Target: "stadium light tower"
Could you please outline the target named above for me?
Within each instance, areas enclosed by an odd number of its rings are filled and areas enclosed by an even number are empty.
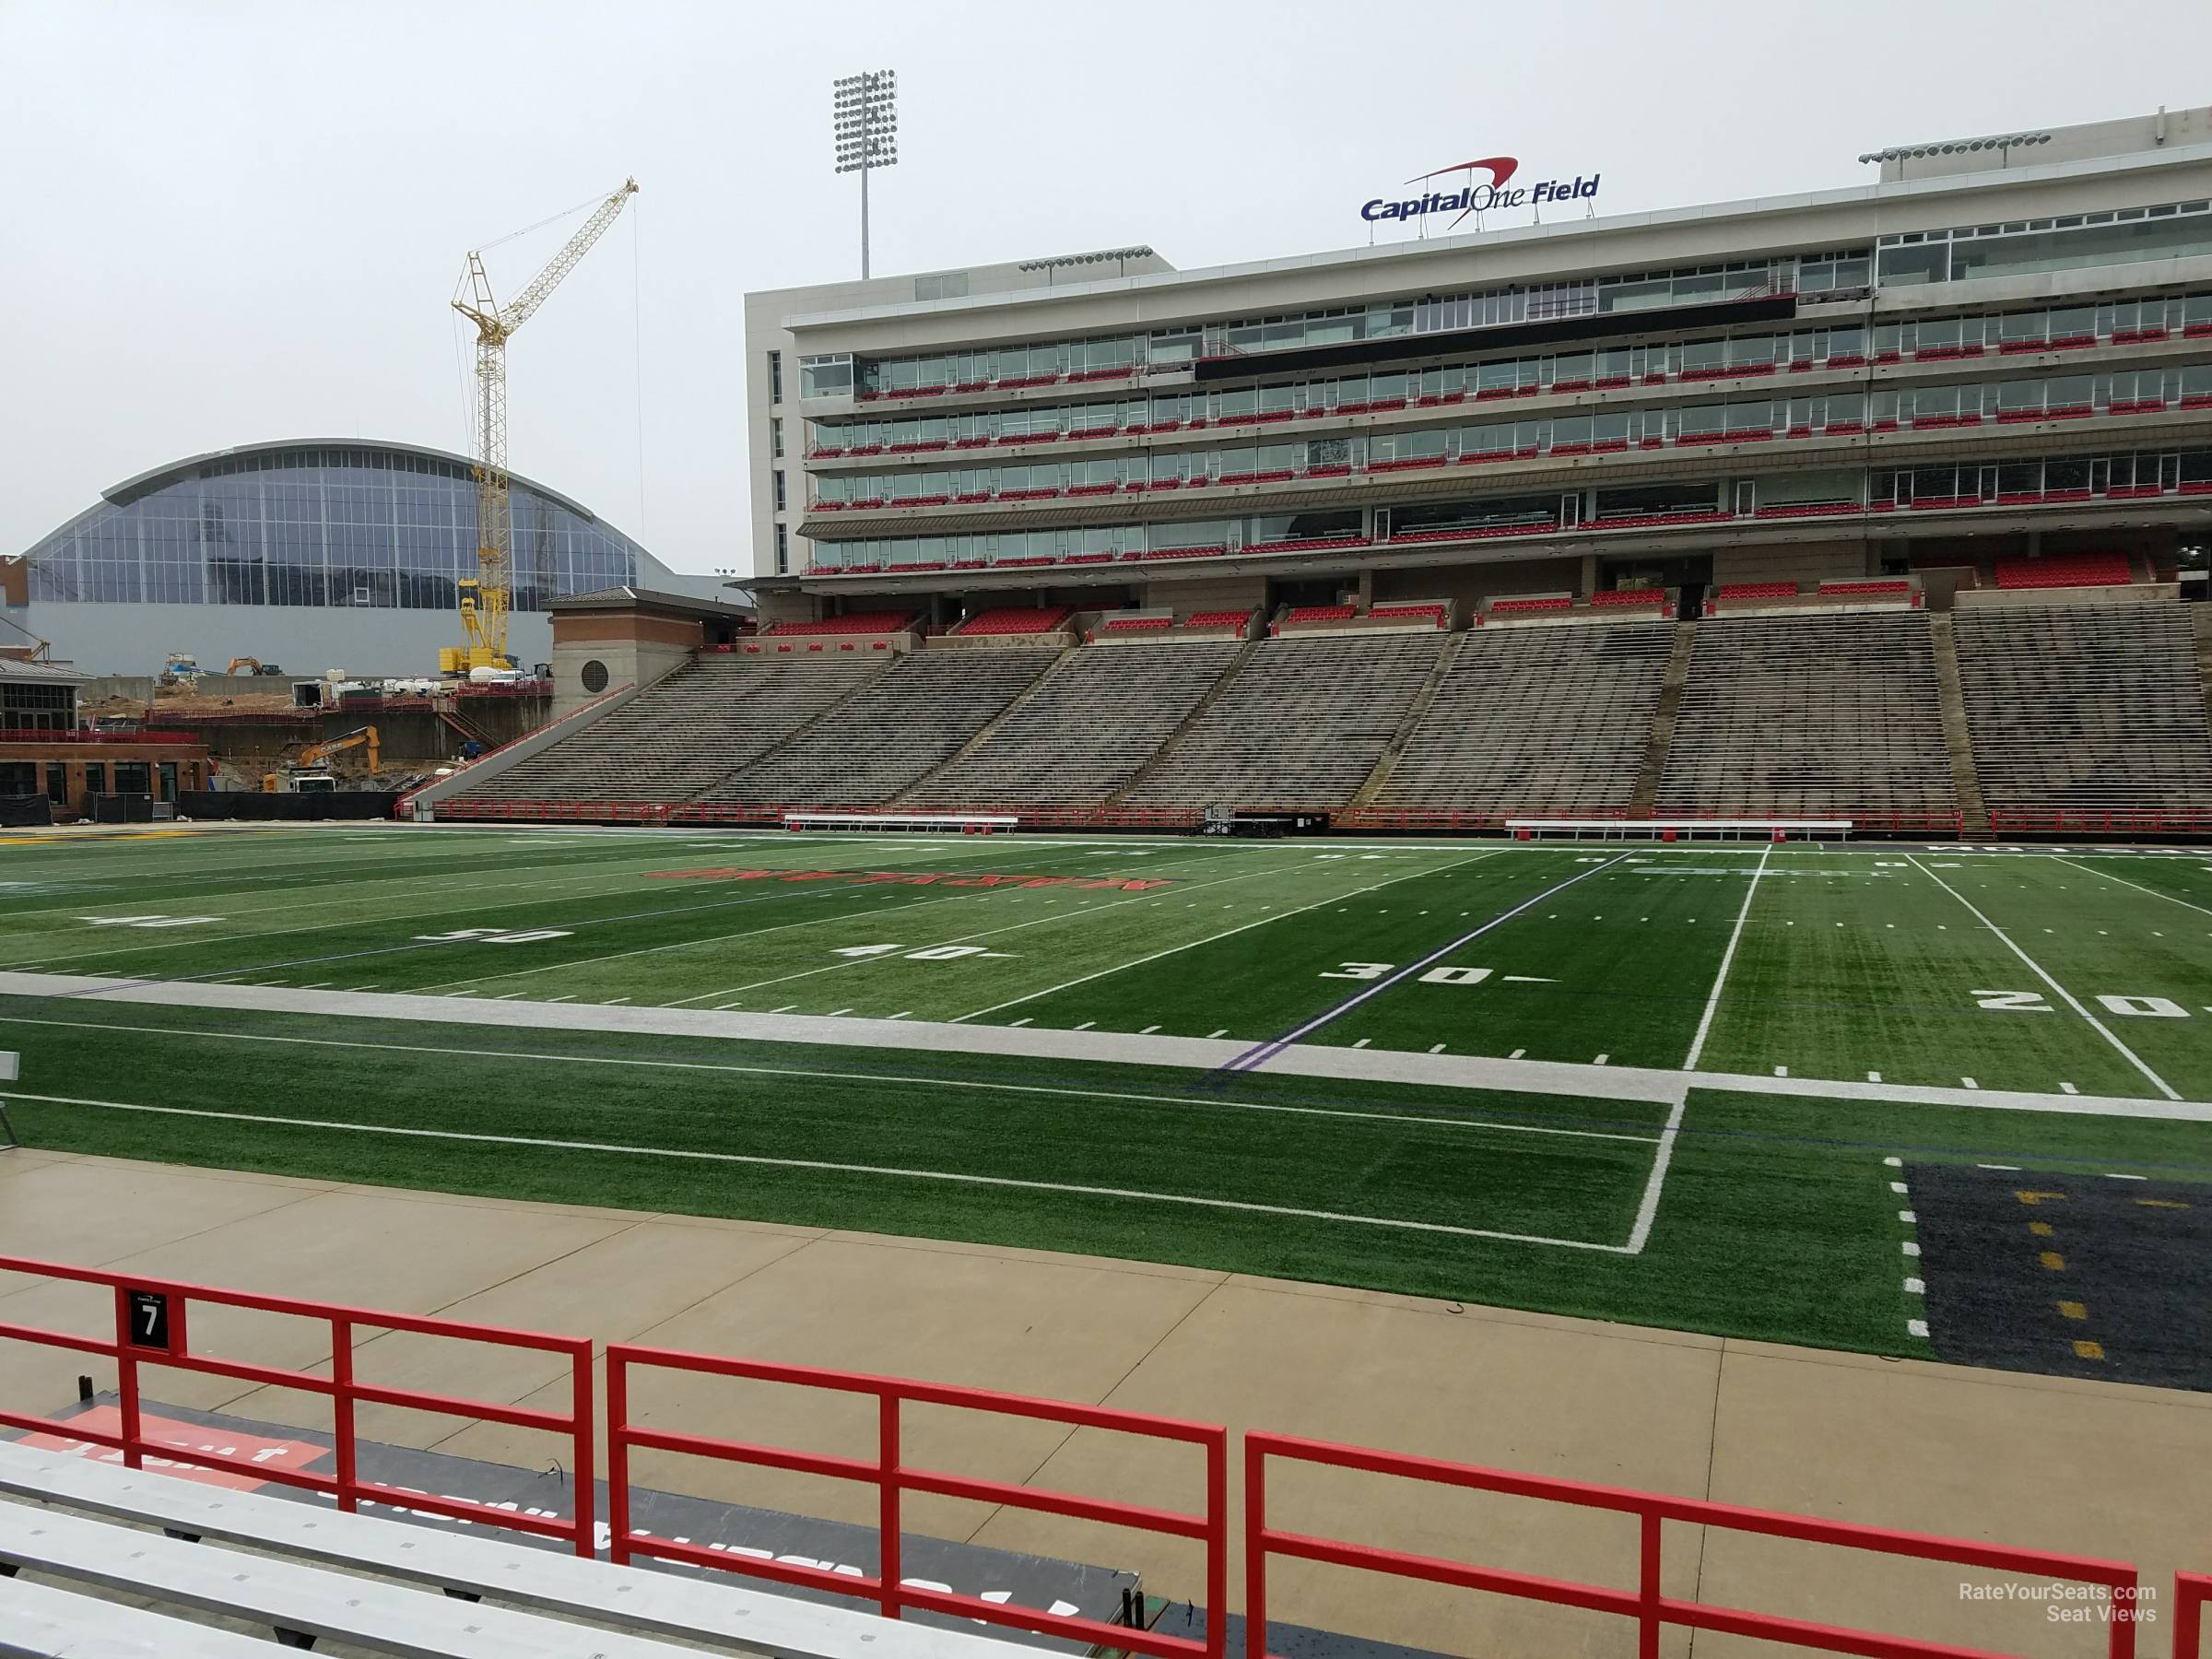
[[[896,71],[869,71],[833,82],[833,125],[837,173],[859,171],[861,182],[861,246],[864,281],[869,277],[868,176],[871,170],[894,166],[897,161]]]

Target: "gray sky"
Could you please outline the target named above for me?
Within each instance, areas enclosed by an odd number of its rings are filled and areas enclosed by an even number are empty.
[[[1572,6],[1229,0],[810,5],[348,0],[0,1],[0,553],[18,553],[123,477],[183,455],[260,439],[358,435],[468,449],[451,296],[465,251],[638,177],[641,195],[511,347],[511,464],[592,507],[678,568],[747,567],[740,294],[857,274],[856,185],[830,172],[828,82],[865,67],[900,71],[901,160],[874,192],[876,269],[892,273],[1147,241],[1184,268],[1363,244],[1358,205],[1413,174],[1479,155],[1517,154],[1530,177],[1601,171],[1606,213],[1870,182],[1855,155],[1878,145],[2106,118],[2206,101],[2212,6],[2115,0],[2093,8],[2024,0],[1858,0],[1849,6],[1592,0]],[[563,224],[494,252],[494,284],[518,288],[567,233]]]

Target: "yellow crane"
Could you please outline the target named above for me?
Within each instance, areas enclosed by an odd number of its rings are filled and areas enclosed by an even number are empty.
[[[462,283],[468,298],[453,300],[453,307],[476,325],[477,426],[475,474],[478,488],[478,568],[476,577],[459,582],[463,646],[441,649],[441,672],[465,674],[473,669],[512,667],[507,647],[509,613],[512,595],[512,527],[507,460],[506,347],[509,338],[537,309],[613,222],[639,187],[631,178],[607,197],[513,301],[502,308],[494,300],[480,252],[470,252]]]

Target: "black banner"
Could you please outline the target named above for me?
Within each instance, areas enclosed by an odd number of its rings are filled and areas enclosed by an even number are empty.
[[[244,791],[180,792],[175,805],[182,818],[199,820],[289,821],[387,819],[393,817],[398,791],[349,791],[300,794]]]

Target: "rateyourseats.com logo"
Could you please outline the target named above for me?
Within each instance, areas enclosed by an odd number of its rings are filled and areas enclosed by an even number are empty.
[[[1409,198],[1372,198],[1360,207],[1361,218],[1370,222],[1415,219],[1431,213],[1454,213],[1453,228],[1471,214],[1525,206],[1539,208],[1547,205],[1595,198],[1602,175],[1596,173],[1562,180],[1543,180],[1532,185],[1512,183],[1521,166],[1517,158],[1495,157],[1454,164],[1421,174],[1406,182],[1408,185],[1426,185],[1437,178],[1465,175],[1466,181],[1458,191],[1430,189]],[[1488,178],[1477,182],[1477,172],[1488,173]]]

